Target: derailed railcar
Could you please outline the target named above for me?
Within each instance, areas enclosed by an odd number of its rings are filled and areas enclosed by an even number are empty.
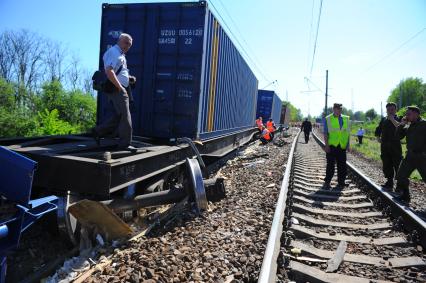
[[[281,109],[280,125],[281,124],[284,128],[289,127],[290,119],[290,107],[283,105]]]
[[[276,124],[280,123],[282,103],[281,100],[278,96],[274,91],[264,90],[258,90],[257,106],[256,113],[256,117],[262,117],[263,121],[265,121],[271,118]]]
[[[89,134],[15,138],[0,140],[0,145],[34,160],[39,164],[34,176],[33,193],[42,196],[53,193],[59,197],[58,206],[59,227],[63,228],[73,242],[77,242],[79,225],[69,213],[69,208],[85,198],[102,202],[116,212],[131,211],[138,208],[176,202],[187,196],[196,203],[198,208],[205,210],[209,196],[213,199],[224,194],[222,179],[208,179],[210,170],[236,149],[248,143],[257,132],[253,125],[255,117],[257,90],[257,79],[210,11],[205,2],[186,3],[126,4],[103,5],[100,59],[108,46],[115,44],[122,31],[131,34],[134,40],[127,59],[130,72],[137,77],[137,85],[133,92],[135,100],[131,105],[134,134],[132,142],[135,152],[117,150],[117,138],[113,136],[102,138],[99,146]],[[103,93],[98,93],[97,123],[102,122],[112,110]],[[194,143],[193,139],[202,139],[202,143]]]
[[[123,32],[131,34],[133,38],[133,45],[126,56],[130,72],[139,79],[133,92],[135,100],[131,108],[132,117],[135,135],[158,138],[188,137],[194,139],[204,139],[218,136],[252,127],[255,117],[258,81],[248,65],[209,9],[205,1],[188,3],[149,3],[127,4],[103,4],[100,52],[100,68],[103,68],[102,55],[111,45],[115,44],[119,35]],[[98,97],[98,122],[102,122],[113,109],[101,93]]]

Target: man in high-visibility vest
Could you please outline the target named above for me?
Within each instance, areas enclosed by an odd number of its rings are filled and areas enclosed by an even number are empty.
[[[261,115],[257,120],[256,118],[256,125],[258,128],[260,133],[262,131],[263,123],[263,121]]]
[[[268,129],[263,126],[262,129],[260,141],[261,141],[263,145],[267,144],[268,143],[272,140],[272,138],[271,134]]]
[[[272,119],[271,117],[267,122],[266,125],[267,130],[270,132],[271,136],[272,140],[273,139],[275,130],[275,124]]]
[[[337,161],[338,185],[339,189],[345,187],[345,181],[347,173],[346,162],[346,151],[350,149],[350,120],[349,116],[343,115],[341,114],[342,110],[342,104],[335,103],[333,106],[333,113],[325,117],[324,126],[324,136],[326,156],[327,161],[326,174],[323,187],[330,188],[330,183],[334,174],[335,168],[335,164]]]

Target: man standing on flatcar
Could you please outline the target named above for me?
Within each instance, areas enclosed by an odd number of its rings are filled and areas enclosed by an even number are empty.
[[[129,108],[129,95],[131,98],[131,91],[130,84],[134,84],[136,82],[136,78],[129,75],[129,71],[127,67],[127,63],[125,55],[132,45],[132,37],[128,34],[122,33],[119,38],[117,44],[108,49],[103,56],[104,67],[106,75],[110,83],[112,83],[111,91],[105,91],[102,93],[107,96],[108,100],[113,106],[115,113],[104,122],[93,129],[92,132],[96,141],[99,144],[100,137],[107,135],[118,130],[119,142],[117,148],[120,150],[126,150],[135,151],[134,147],[130,146],[132,137],[132,125],[131,116]]]
[[[398,125],[401,120],[396,114],[397,110],[397,105],[392,102],[388,102],[386,106],[387,117],[383,117],[375,131],[375,135],[381,144],[381,155],[383,170],[384,175],[387,180],[385,184],[382,187],[386,189],[392,190],[394,185],[394,178],[395,177],[402,159],[402,151],[401,142],[399,138],[396,134],[396,130]]]
[[[325,117],[324,126],[324,139],[327,164],[326,169],[326,176],[324,182],[324,188],[330,188],[330,184],[335,170],[335,165],[337,161],[338,185],[339,189],[345,187],[345,181],[347,173],[346,160],[346,151],[350,149],[350,121],[349,116],[342,115],[342,104],[335,103],[333,106],[333,113]]]

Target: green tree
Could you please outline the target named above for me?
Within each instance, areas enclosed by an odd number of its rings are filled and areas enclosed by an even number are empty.
[[[303,117],[300,109],[297,108],[289,102],[287,101],[283,101],[282,104],[284,107],[288,107],[290,110],[290,121],[301,121]]]
[[[6,80],[1,77],[0,78],[0,107],[5,108],[10,108],[14,107],[15,103],[15,99],[14,95],[15,91],[14,87],[12,83],[8,83]]]
[[[78,127],[81,132],[85,132],[95,125],[96,121],[96,108],[97,106],[96,99],[89,94],[85,93],[79,90],[71,91],[67,96],[65,102],[66,106],[66,110],[64,114],[64,119],[74,125],[78,125]]]
[[[416,105],[421,108],[422,112],[426,112],[426,85],[421,78],[408,78],[402,81],[391,91],[391,95],[388,98],[387,102],[395,102],[398,106],[401,101],[401,107],[405,107],[411,105]]]
[[[57,109],[53,109],[52,112],[46,109],[43,111],[38,113],[38,116],[36,120],[37,125],[32,133],[32,134],[36,136],[45,135],[53,135],[70,134],[77,131],[76,127],[67,122],[60,119],[59,117],[59,113]]]
[[[365,113],[365,117],[370,120],[374,120],[377,116],[377,113],[373,108],[368,110]]]
[[[364,112],[362,111],[356,111],[354,114],[354,119],[357,121],[365,121],[366,116]]]

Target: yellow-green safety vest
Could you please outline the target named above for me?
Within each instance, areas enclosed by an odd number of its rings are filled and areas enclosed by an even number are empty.
[[[339,118],[334,116],[335,115],[331,114],[327,116],[326,115],[326,120],[328,131],[328,144],[331,146],[335,146],[335,147],[339,146],[339,144],[342,149],[346,149],[346,148],[348,144],[350,135],[349,116],[343,115],[341,115],[343,123],[342,127],[340,130]]]

